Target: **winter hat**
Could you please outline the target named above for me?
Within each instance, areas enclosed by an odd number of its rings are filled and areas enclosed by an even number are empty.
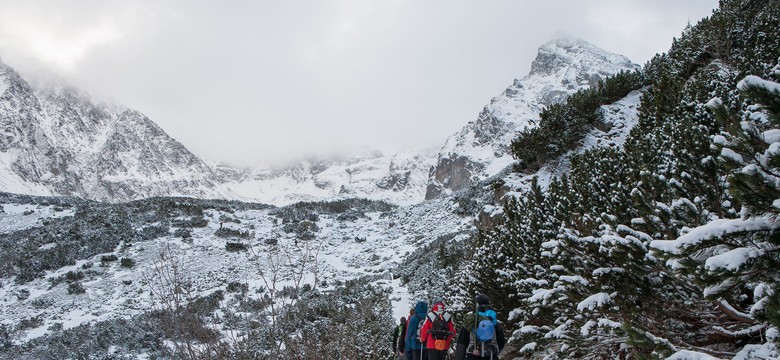
[[[400,320],[401,323],[405,323],[406,322],[406,318],[405,317],[401,317]]]
[[[491,301],[489,297],[486,295],[482,293],[480,293],[476,296],[475,300],[478,305],[489,305]]]
[[[440,299],[436,299],[433,304],[432,309],[433,311],[438,313],[439,312],[444,311],[444,306],[445,308],[444,302]]]

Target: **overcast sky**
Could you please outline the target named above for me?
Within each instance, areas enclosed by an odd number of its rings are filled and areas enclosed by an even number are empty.
[[[97,0],[0,1],[0,59],[23,73],[48,69],[97,97],[140,110],[193,152],[208,160],[250,165],[308,155],[375,148],[387,153],[442,144],[448,136],[476,117],[484,105],[516,79],[527,74],[538,47],[560,31],[580,37],[608,51],[625,55],[642,65],[657,52],[664,52],[689,21],[693,24],[716,8],[718,0],[521,0],[511,1],[412,0],[230,1],[148,0],[123,1]]]

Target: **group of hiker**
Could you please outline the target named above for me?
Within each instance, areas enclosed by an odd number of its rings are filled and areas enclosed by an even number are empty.
[[[479,294],[475,297],[476,309],[464,316],[456,333],[456,326],[451,314],[445,310],[445,304],[440,300],[435,300],[429,310],[427,302],[420,300],[410,312],[408,318],[402,317],[393,332],[393,351],[398,359],[407,360],[445,360],[452,347],[453,339],[455,343],[454,354],[454,360],[498,359],[498,355],[505,345],[505,337],[501,326],[497,319],[497,315],[491,304],[490,298],[484,294]]]

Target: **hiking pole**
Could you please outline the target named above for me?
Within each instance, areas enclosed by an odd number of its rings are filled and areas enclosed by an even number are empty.
[[[474,311],[475,316],[474,323],[474,327],[472,330],[473,334],[469,337],[473,337],[475,349],[478,347],[476,347],[476,343],[478,339],[476,335],[477,325],[478,327],[479,315],[479,304],[475,297],[475,313]],[[482,353],[482,349],[480,346],[479,351],[481,357]]]

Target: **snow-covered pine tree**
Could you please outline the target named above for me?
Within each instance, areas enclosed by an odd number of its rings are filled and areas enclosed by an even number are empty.
[[[750,343],[760,342],[765,339],[771,342],[763,346],[746,346],[742,351],[743,355],[759,357],[761,353],[779,355],[775,341],[780,339],[780,243],[779,221],[780,205],[780,83],[749,75],[738,84],[741,96],[749,103],[740,117],[732,115],[717,98],[709,103],[730,132],[713,137],[714,142],[721,150],[720,160],[731,169],[729,191],[742,209],[739,217],[717,218],[688,232],[675,240],[653,241],[652,246],[671,255],[673,259],[693,273],[705,288],[704,295],[715,301],[728,319],[717,329],[721,334]],[[780,64],[772,73],[780,79]]]

